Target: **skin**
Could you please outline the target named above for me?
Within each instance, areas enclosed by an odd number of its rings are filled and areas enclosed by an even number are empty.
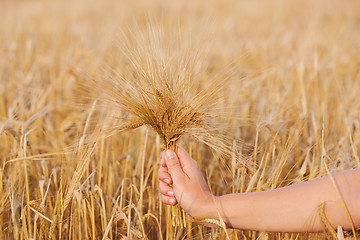
[[[179,147],[177,156],[173,151],[169,150],[161,154],[161,166],[158,173],[160,190],[163,203],[174,206],[177,202],[194,219],[210,218],[219,219],[219,213],[227,226],[232,228],[273,232],[317,232],[325,230],[319,215],[318,204],[325,200],[325,215],[332,226],[336,227],[340,225],[346,230],[351,230],[351,223],[343,208],[336,202],[340,202],[339,198],[329,176],[273,190],[259,192],[230,194],[219,196],[212,196],[196,161],[191,158],[185,150]],[[360,228],[360,184],[360,168],[338,172],[332,175],[350,213],[355,228]]]

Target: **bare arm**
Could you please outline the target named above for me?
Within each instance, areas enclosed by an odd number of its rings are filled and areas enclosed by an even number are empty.
[[[311,232],[322,231],[324,228],[319,215],[318,208],[320,202],[330,200],[340,202],[340,200],[333,185],[328,177],[323,178],[269,191],[239,194],[224,195],[216,198],[220,212],[224,217],[226,222],[236,228],[270,231],[287,232]],[[360,186],[360,169],[350,170],[340,172],[334,175],[335,180],[340,190],[356,227],[360,227],[360,196],[359,192]],[[325,213],[328,220],[332,226],[336,226],[340,225],[345,229],[351,229],[351,225],[344,209],[337,203],[328,201],[325,205]],[[210,216],[215,217],[215,213],[213,211]]]
[[[159,170],[160,190],[163,195],[163,202],[172,205],[178,201],[183,209],[194,218],[218,218],[219,212],[227,226],[240,229],[283,232],[313,232],[325,230],[318,212],[318,206],[320,202],[327,201],[325,205],[325,214],[331,225],[336,227],[340,225],[345,229],[351,229],[351,225],[344,209],[334,201],[341,202],[329,177],[314,180],[278,189],[267,191],[248,193],[232,194],[214,197],[210,194],[197,163],[180,147],[177,157],[173,152],[162,153],[162,165]],[[341,171],[333,176],[349,211],[356,229],[360,227],[360,169]],[[173,188],[164,180],[166,179],[173,183]]]

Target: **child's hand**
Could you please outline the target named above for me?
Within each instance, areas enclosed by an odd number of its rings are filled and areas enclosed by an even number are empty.
[[[191,216],[196,219],[201,218],[208,217],[207,211],[209,210],[209,207],[213,201],[213,198],[209,191],[208,187],[196,161],[191,158],[184,149],[178,146],[178,157],[173,151],[169,150],[161,154],[161,165],[158,174],[160,181],[159,185],[163,203],[171,205],[174,205],[178,202],[183,209]]]

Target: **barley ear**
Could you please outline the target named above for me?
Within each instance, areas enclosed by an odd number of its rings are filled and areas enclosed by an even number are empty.
[[[318,205],[318,209],[319,211],[320,217],[325,226],[325,228],[329,230],[330,232],[330,233],[334,239],[337,239],[337,235],[335,230],[331,225],[326,217],[325,212],[325,204],[326,202],[324,201],[322,202]]]

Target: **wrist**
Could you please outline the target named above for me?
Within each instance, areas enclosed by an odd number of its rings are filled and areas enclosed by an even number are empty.
[[[216,209],[216,200],[218,197],[208,194],[207,196],[202,198],[203,200],[198,203],[196,207],[193,205],[195,207],[188,212],[194,219],[198,219],[198,220],[206,218],[209,218],[218,219],[218,215]]]
[[[224,196],[211,196],[211,201],[210,199],[208,206],[207,204],[207,209],[206,214],[207,214],[206,218],[216,219],[217,220],[221,222],[220,219],[225,222],[226,227],[228,227],[232,228],[232,226],[224,212],[222,201],[223,201]]]
[[[202,218],[206,218],[219,219],[219,214],[222,215],[220,209],[220,201],[221,196],[219,196],[209,195],[209,197],[206,203],[202,207],[203,211],[202,212]]]

